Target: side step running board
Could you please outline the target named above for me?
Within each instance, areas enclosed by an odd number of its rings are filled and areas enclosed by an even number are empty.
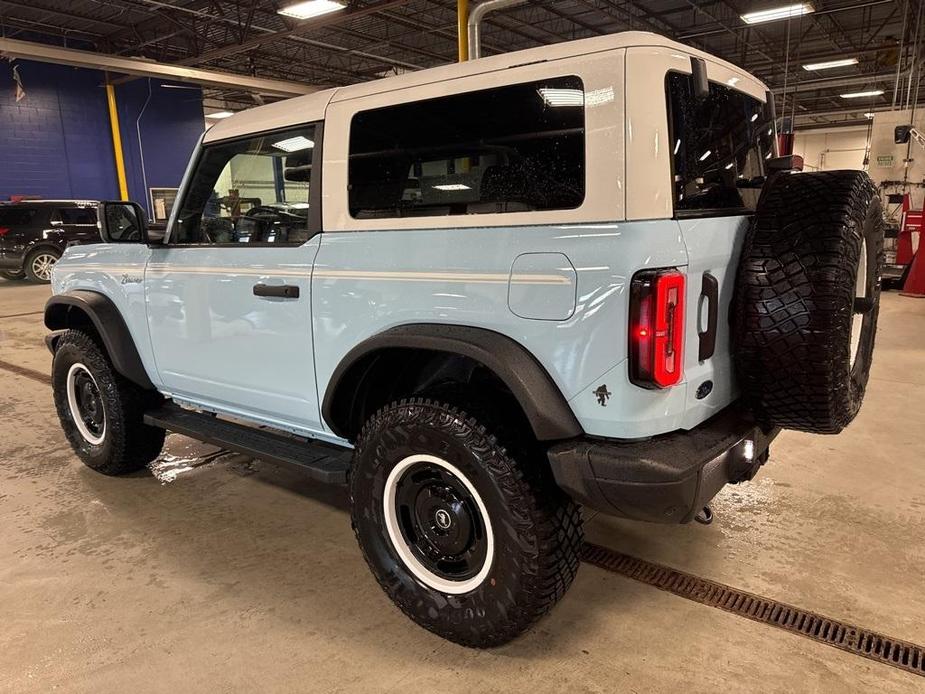
[[[145,414],[144,422],[149,425],[162,428],[239,453],[278,464],[296,466],[318,481],[331,484],[345,484],[352,457],[352,451],[319,442],[293,437],[219,419],[212,415],[186,410],[174,404],[166,404]]]

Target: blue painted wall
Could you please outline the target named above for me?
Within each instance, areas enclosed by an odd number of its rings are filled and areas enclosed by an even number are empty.
[[[17,61],[26,93],[25,99],[16,104],[10,63],[0,62],[0,201],[13,195],[35,195],[46,198],[110,199],[119,198],[103,74],[97,71],[25,61]],[[130,196],[143,205],[147,204],[142,167],[142,153],[149,187],[178,187],[189,156],[204,127],[200,89],[166,89],[162,80],[151,80],[151,98],[148,102],[148,79],[138,79],[116,88]],[[141,149],[135,123],[140,115]]]
[[[153,187],[178,188],[190,156],[204,129],[204,121],[201,89],[157,79],[138,79],[116,87],[116,91],[126,169],[130,198],[145,207],[151,217],[150,198],[146,191]]]

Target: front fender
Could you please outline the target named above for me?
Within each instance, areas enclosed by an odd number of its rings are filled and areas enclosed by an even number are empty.
[[[44,318],[45,326],[50,330],[61,330],[91,324],[99,335],[115,369],[126,378],[145,389],[155,389],[146,371],[128,328],[121,314],[113,302],[107,297],[97,292],[79,289],[52,296],[46,304]],[[47,342],[51,348],[55,348],[57,340],[53,338]]]

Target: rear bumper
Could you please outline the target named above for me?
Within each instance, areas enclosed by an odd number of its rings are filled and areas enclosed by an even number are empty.
[[[687,523],[728,483],[751,478],[765,459],[770,443],[781,430],[764,430],[734,405],[692,430],[675,432],[640,441],[625,441],[585,438],[559,443],[548,450],[549,459],[557,483],[578,502],[604,513],[639,520],[666,523]]]

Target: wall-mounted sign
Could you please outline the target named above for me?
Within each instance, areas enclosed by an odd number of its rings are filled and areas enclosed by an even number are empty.
[[[178,188],[150,188],[151,206],[154,222],[167,222],[178,192]]]
[[[878,155],[876,158],[878,168],[892,168],[894,164],[894,155]]]

